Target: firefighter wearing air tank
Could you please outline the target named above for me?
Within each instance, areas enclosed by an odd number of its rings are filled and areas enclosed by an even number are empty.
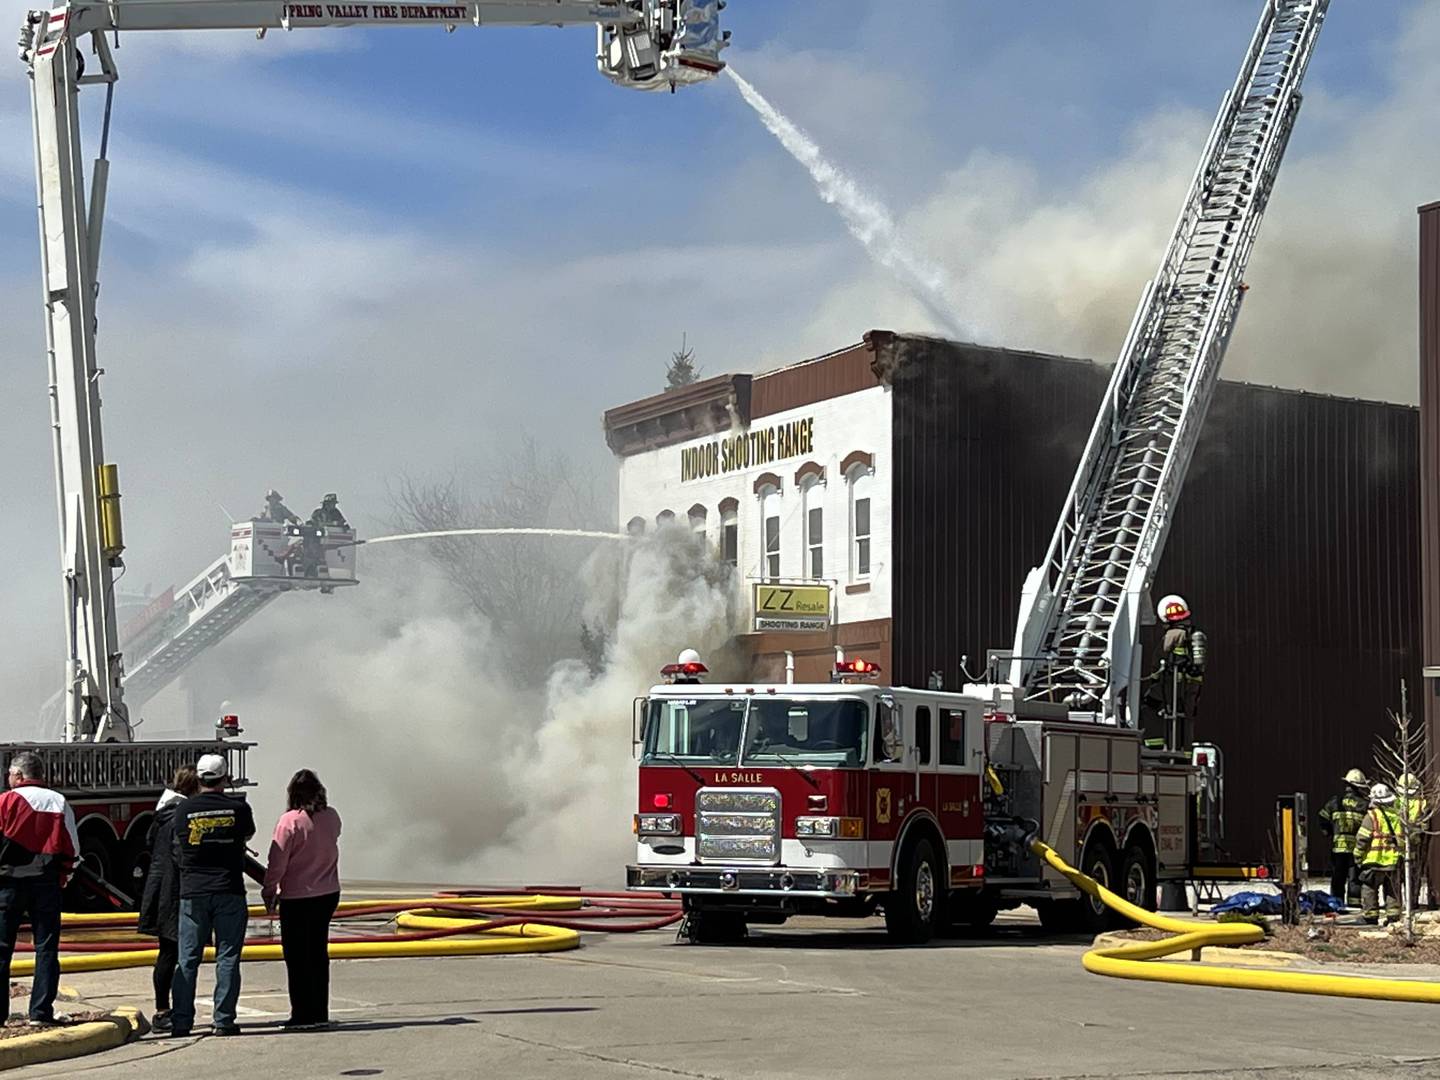
[[[1398,868],[1401,856],[1400,846],[1401,826],[1395,807],[1396,797],[1385,783],[1377,783],[1371,787],[1369,795],[1370,806],[1363,818],[1355,837],[1354,858],[1358,867],[1362,889],[1362,914],[1367,923],[1378,924],[1380,912],[1380,890],[1384,890],[1385,913],[1388,918],[1397,918],[1400,913]]]
[[[1352,768],[1344,776],[1344,791],[1340,794],[1331,796],[1319,813],[1321,828],[1331,839],[1332,862],[1331,895],[1342,903],[1352,903],[1359,899],[1359,883],[1356,870],[1355,855],[1356,834],[1366,814],[1369,800],[1369,781],[1360,769]]]
[[[1164,597],[1157,606],[1157,616],[1166,627],[1158,668],[1148,679],[1159,684],[1164,711],[1172,720],[1183,717],[1189,724],[1193,724],[1207,661],[1207,639],[1205,633],[1193,625],[1192,614],[1186,601],[1176,593]]]

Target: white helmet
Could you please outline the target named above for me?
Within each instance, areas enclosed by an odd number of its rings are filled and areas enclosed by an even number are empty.
[[[1191,613],[1185,599],[1177,594],[1169,594],[1161,599],[1157,606],[1157,616],[1162,622],[1173,623],[1190,618]]]
[[[1374,805],[1385,806],[1393,804],[1395,800],[1395,796],[1387,785],[1383,783],[1377,783],[1370,788],[1370,800]]]
[[[1420,785],[1413,774],[1407,772],[1402,774],[1397,778],[1396,787],[1399,793],[1406,796],[1413,796],[1419,794],[1420,790]]]

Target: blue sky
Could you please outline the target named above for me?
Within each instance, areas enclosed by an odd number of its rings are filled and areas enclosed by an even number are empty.
[[[525,431],[605,472],[601,410],[658,389],[665,358],[685,333],[709,373],[774,365],[851,343],[872,326],[930,330],[927,313],[867,260],[726,81],[669,96],[626,93],[595,73],[591,30],[428,30],[311,30],[288,34],[134,35],[122,39],[100,316],[110,454],[121,463],[132,537],[131,584],[182,581],[220,552],[226,523],[217,506],[248,513],[272,483],[298,503],[335,488],[362,524],[383,519],[387,481],[478,467]],[[1213,112],[1252,31],[1260,0],[1000,4],[975,0],[730,0],[731,62],[893,210],[905,234],[956,281],[955,305],[982,340],[1109,358],[1161,248]],[[1297,134],[1252,269],[1253,290],[1226,369],[1233,375],[1360,396],[1407,400],[1414,396],[1414,206],[1440,196],[1440,11],[1422,2],[1337,0],[1320,41]],[[12,527],[0,541],[6,619],[49,644],[59,633],[26,85],[16,62],[0,67],[0,443]],[[32,656],[0,651],[0,684],[30,698],[51,682],[51,649]],[[24,4],[5,0],[0,15],[17,25]]]

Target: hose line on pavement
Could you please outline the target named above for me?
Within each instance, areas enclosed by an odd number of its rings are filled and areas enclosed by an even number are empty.
[[[1440,983],[1413,980],[1252,969],[1206,965],[1151,962],[1180,952],[1197,952],[1205,946],[1234,946],[1259,942],[1265,935],[1262,927],[1247,923],[1205,923],[1157,914],[1135,905],[1066,863],[1053,849],[1036,839],[1030,848],[1050,866],[1086,894],[1102,901],[1108,908],[1135,922],[1177,935],[1165,939],[1090,949],[1082,958],[1083,967],[1091,973],[1119,978],[1182,984],[1419,1003],[1440,1003]]]
[[[520,894],[485,891],[449,892],[418,898],[343,901],[338,907],[328,951],[331,959],[450,957],[562,951],[579,947],[581,932],[624,933],[658,929],[679,921],[682,916],[678,903],[571,889],[542,894]],[[64,914],[60,947],[62,973],[89,972],[153,966],[158,954],[150,939],[135,932],[137,913]],[[281,945],[274,935],[248,935],[240,957],[245,961],[283,960]],[[354,921],[383,917],[396,923],[397,932],[367,932]],[[15,956],[10,969],[13,975],[33,974],[33,956]],[[252,921],[272,918],[261,905],[247,909]],[[17,942],[16,953],[33,953],[33,945]],[[206,948],[205,961],[214,961],[214,948]]]

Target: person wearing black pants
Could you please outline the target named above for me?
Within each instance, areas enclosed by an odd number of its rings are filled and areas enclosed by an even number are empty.
[[[277,824],[271,844],[262,895],[268,911],[279,911],[283,952],[287,970],[291,1015],[284,1025],[289,1030],[315,1030],[329,1027],[328,925],[339,902],[338,847],[341,825],[338,813],[328,803],[325,788],[313,771],[301,768],[292,779],[287,790],[288,810]]]
[[[152,1026],[158,1033],[170,1031],[171,993],[178,963],[180,887],[178,870],[173,851],[174,819],[175,809],[181,801],[199,792],[199,781],[194,766],[183,766],[176,771],[170,786],[159,799],[148,837],[150,860],[140,907],[137,931],[158,938],[158,949],[153,974],[155,1010]]]
[[[329,1023],[329,983],[328,948],[329,926],[339,901],[339,892],[326,895],[289,900],[281,898],[278,904],[291,1010],[290,1027],[320,1027]]]

